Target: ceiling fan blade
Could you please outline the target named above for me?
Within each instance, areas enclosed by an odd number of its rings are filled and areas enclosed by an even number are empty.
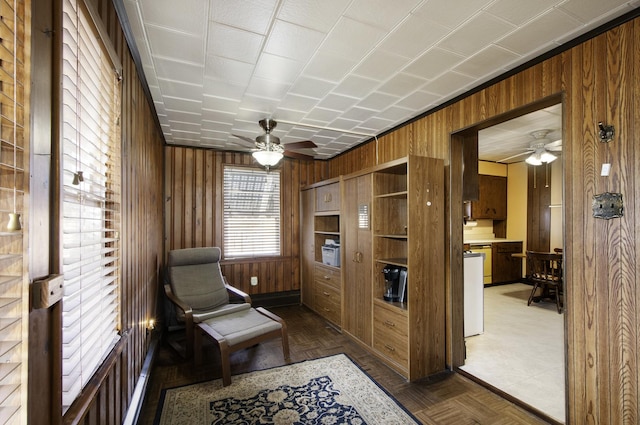
[[[231,135],[234,136],[238,138],[244,142],[251,145],[251,147],[255,147],[256,142],[254,140],[244,136],[233,134]]]
[[[545,149],[549,150],[550,151],[561,151],[562,149],[562,139],[560,139],[549,143],[545,145]]]
[[[500,163],[517,157],[529,154],[533,153],[531,152],[533,151],[529,150],[515,155],[510,156],[506,158],[495,161],[499,163]]]
[[[285,150],[283,153],[283,155],[291,158],[303,160],[308,161],[314,160],[313,156],[304,154],[298,152]]]
[[[287,149],[297,149],[312,148],[316,148],[317,146],[315,143],[309,140],[305,140],[307,141],[301,141],[289,143],[284,144],[283,146]]]

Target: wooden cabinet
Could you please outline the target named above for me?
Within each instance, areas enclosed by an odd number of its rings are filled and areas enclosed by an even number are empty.
[[[402,373],[406,375],[409,369],[409,346],[408,342],[409,334],[409,327],[407,310],[395,308],[390,304],[380,300],[374,300],[374,342],[373,347],[377,352],[381,353]]]
[[[337,264],[324,264],[322,248],[328,240],[341,241],[340,179],[334,181],[326,182],[304,189],[301,196],[301,302],[337,326],[341,327],[342,313],[342,282],[340,265],[342,261]]]
[[[345,262],[342,268],[344,276],[344,299],[343,330],[367,345],[371,345],[372,337],[371,315],[372,307],[371,299],[372,295],[372,241],[370,221],[371,202],[372,194],[371,174],[364,175],[344,180],[344,196],[342,202],[342,218],[344,226],[342,245]]]
[[[374,351],[392,367],[411,381],[445,369],[445,321],[444,308],[445,298],[444,269],[444,169],[442,160],[416,156],[410,156],[378,167],[373,173],[373,209],[372,214],[374,269],[373,289],[374,311]],[[385,281],[382,271],[387,264],[407,268],[407,301],[403,303],[384,301]],[[390,311],[395,313],[392,328],[403,329],[399,324],[400,317],[406,317],[406,337],[403,330],[398,334],[383,330]],[[407,361],[403,360],[406,351]]]
[[[483,219],[506,220],[507,216],[507,177],[484,175],[478,175],[479,191],[479,200],[465,203],[465,215],[471,219]]]
[[[314,277],[315,255],[314,220],[315,206],[316,201],[315,192],[315,188],[301,191],[301,248],[300,252],[301,258],[301,302],[313,309],[315,308],[314,302]]]
[[[302,268],[303,303],[336,325],[396,371],[412,381],[445,370],[445,220],[444,165],[441,159],[409,156],[327,182],[321,182],[305,189],[302,199],[303,214],[313,215],[313,223],[303,216],[302,225],[313,227],[313,231],[302,230],[302,245],[309,253]],[[406,300],[402,303],[384,300],[385,283],[382,271],[387,264],[403,267],[407,270]],[[324,239],[340,238],[342,254],[340,268],[322,264],[321,250]],[[313,268],[313,278],[308,277],[309,269]],[[336,200],[336,193],[341,194],[341,200]],[[312,247],[307,245],[312,238]]]
[[[523,242],[500,242],[498,243],[493,243],[491,248],[492,252],[491,258],[492,264],[492,283],[516,282],[522,278],[522,258],[516,257],[512,255],[522,253],[523,246]]]
[[[341,273],[339,269],[323,265],[316,264],[314,274],[314,306],[316,311],[328,320],[338,326],[341,326],[341,311],[342,307],[341,284]]]
[[[337,182],[327,185],[318,187],[316,190],[316,212],[331,211],[336,211],[340,210],[340,184]]]

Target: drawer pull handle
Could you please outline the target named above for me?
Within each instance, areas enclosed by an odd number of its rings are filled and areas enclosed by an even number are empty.
[[[324,311],[327,312],[331,312],[331,310],[327,308],[323,308]]]
[[[323,295],[327,296],[331,296],[330,295],[328,292],[324,291],[323,290]]]
[[[331,276],[325,275],[322,277],[326,280],[330,280],[332,278],[330,277]]]
[[[392,352],[396,351],[395,350],[395,348],[386,344],[383,346],[388,350]]]
[[[392,322],[388,320],[387,319],[384,323],[386,326],[391,327],[395,327],[395,323]]]

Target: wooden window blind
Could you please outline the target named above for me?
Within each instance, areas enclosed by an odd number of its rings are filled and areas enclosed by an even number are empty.
[[[120,101],[120,80],[110,56],[82,0],[63,0],[62,163],[62,218],[61,229],[64,283],[62,329],[62,368],[63,410],[65,411],[77,397],[118,340],[120,327],[119,294],[120,259],[119,233],[120,221],[120,133],[119,121]]]
[[[265,256],[277,256],[281,255],[280,214],[280,172],[276,170],[267,171],[253,168],[225,166],[223,179],[224,197],[223,229],[224,237],[224,258],[231,258]]]
[[[28,155],[27,139],[28,118],[25,114],[26,108],[28,76],[25,63],[28,59],[26,30],[30,25],[26,9],[31,4],[22,0],[0,0],[0,86],[0,363],[0,424],[26,424],[27,412],[27,370],[28,286],[24,247],[24,234],[21,228],[8,231],[9,214],[23,214],[23,204],[25,180],[28,175],[24,162]]]

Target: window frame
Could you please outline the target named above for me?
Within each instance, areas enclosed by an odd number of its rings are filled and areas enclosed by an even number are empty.
[[[232,164],[224,164],[222,172],[222,200],[221,202],[223,211],[222,216],[222,252],[224,260],[239,260],[255,258],[270,258],[282,256],[282,225],[283,221],[282,212],[282,174],[281,170],[272,168],[268,170],[254,166],[248,166]],[[277,252],[267,253],[256,252],[243,254],[229,254],[229,250],[227,244],[228,231],[227,222],[227,201],[228,195],[226,187],[227,180],[226,176],[227,170],[233,170],[233,169],[247,173],[259,173],[263,175],[267,175],[274,173],[278,175],[277,209]]]

